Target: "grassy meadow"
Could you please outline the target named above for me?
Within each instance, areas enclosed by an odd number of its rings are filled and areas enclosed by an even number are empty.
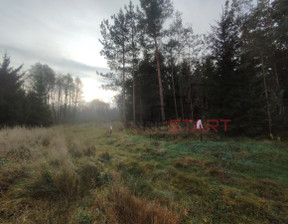
[[[288,143],[269,140],[257,140],[245,138],[231,139],[223,139],[205,136],[203,142],[199,141],[196,133],[188,138],[177,137],[172,139],[151,139],[150,135],[154,136],[155,132],[135,129],[124,130],[120,124],[115,126],[111,135],[107,125],[86,124],[75,126],[63,126],[29,129],[24,128],[2,129],[0,133],[0,223],[35,223],[92,224],[96,223],[143,224],[214,223],[288,223]]]

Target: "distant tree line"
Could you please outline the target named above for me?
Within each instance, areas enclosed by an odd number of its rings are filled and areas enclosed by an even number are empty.
[[[102,101],[98,99],[95,99],[90,102],[85,104],[86,105],[82,107],[81,111],[82,112],[78,114],[77,118],[77,122],[91,122],[102,123],[107,122],[112,123],[116,121],[119,121],[119,112],[118,108],[114,107],[115,108],[111,108],[109,104]]]
[[[121,93],[118,97],[118,104],[121,109],[122,119],[126,127],[131,120],[136,125],[141,125],[146,120],[157,120],[161,121],[178,118],[187,119],[232,119],[230,134],[255,136],[260,134],[285,132],[288,126],[288,76],[287,72],[288,52],[288,5],[286,0],[258,0],[256,5],[249,0],[227,0],[219,20],[216,25],[212,27],[211,33],[204,35],[195,35],[191,26],[184,26],[179,12],[173,13],[173,3],[169,0],[140,0],[140,7],[130,3],[109,19],[103,20],[100,26],[102,37],[100,41],[103,47],[101,53],[106,59],[111,72],[100,75],[111,81],[107,88],[121,88]],[[172,22],[167,26],[168,17]]]
[[[10,59],[5,53],[0,68],[0,126],[13,126],[17,125],[34,126],[48,126],[52,124],[73,123],[77,122],[98,121],[108,121],[117,119],[117,115],[115,115],[115,110],[110,108],[110,105],[104,102],[95,100],[88,104],[83,103],[82,92],[83,85],[79,77],[73,78],[71,74],[64,75],[55,73],[52,68],[45,64],[37,63],[31,67],[27,73],[21,71],[23,67],[14,68],[10,67]],[[103,112],[106,116],[106,119],[103,119]],[[95,102],[99,103],[95,107]],[[108,117],[109,114],[113,117]]]

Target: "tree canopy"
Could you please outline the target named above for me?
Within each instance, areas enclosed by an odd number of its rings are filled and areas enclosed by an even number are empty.
[[[123,93],[119,102],[121,109],[125,103],[128,108],[122,111],[129,120],[133,120],[136,125],[144,125],[146,120],[161,121],[178,118],[187,119],[231,119],[232,123],[230,133],[237,135],[257,135],[263,133],[283,132],[287,123],[287,57],[287,13],[285,0],[266,1],[262,0],[256,4],[248,0],[227,0],[219,19],[209,34],[194,34],[192,27],[183,25],[180,12],[173,13],[174,9],[171,0],[140,0],[135,13],[139,19],[134,20],[133,27],[141,27],[135,34],[136,43],[140,43],[137,48],[137,59],[133,65],[133,76],[129,65],[125,66],[125,79],[115,84],[121,85]],[[108,32],[103,26],[109,27],[109,20],[104,20],[101,26],[102,36],[107,42],[112,41],[113,32]],[[108,57],[113,56],[112,45],[102,42],[109,67],[111,63]],[[122,48],[121,55],[128,63],[130,54],[129,48]],[[131,30],[132,25],[128,23],[122,23],[121,31]],[[119,80],[111,67],[113,72],[106,75],[111,79]],[[172,24],[166,23],[168,17],[173,17]],[[126,13],[120,9],[121,17],[125,18]],[[122,41],[127,41],[127,46],[131,46],[127,36]],[[123,60],[119,60],[123,63],[118,69],[124,70]],[[114,25],[116,25],[115,15],[112,19]],[[120,30],[117,34],[121,34]]]

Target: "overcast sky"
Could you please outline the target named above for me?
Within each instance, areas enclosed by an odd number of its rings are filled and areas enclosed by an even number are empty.
[[[1,23],[0,36],[0,53],[2,56],[6,50],[11,58],[11,62],[13,66],[24,64],[24,69],[28,70],[32,64],[39,62],[47,64],[58,73],[70,73],[74,76],[79,76],[82,80],[84,84],[84,99],[88,101],[97,98],[106,101],[111,101],[114,94],[112,91],[105,91],[101,89],[102,80],[96,74],[95,70],[102,71],[107,70],[106,62],[104,58],[100,55],[101,45],[97,39],[101,38],[100,31],[100,24],[103,19],[107,19],[129,3],[129,0],[0,0],[0,19]],[[215,21],[219,19],[225,0],[174,0],[174,9],[183,13],[183,22],[192,24],[195,33],[207,33],[210,29],[210,25],[215,24]],[[138,4],[139,0],[133,0],[134,4]]]

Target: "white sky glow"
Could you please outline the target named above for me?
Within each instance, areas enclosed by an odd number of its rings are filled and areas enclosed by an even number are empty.
[[[100,83],[96,80],[92,78],[82,78],[83,88],[83,97],[86,102],[92,101],[93,99],[97,99],[96,98],[108,103],[112,104],[114,99],[115,92],[110,90],[105,90],[102,88],[101,87],[101,83]]]

